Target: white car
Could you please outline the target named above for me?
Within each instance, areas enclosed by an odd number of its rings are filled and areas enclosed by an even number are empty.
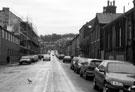
[[[22,56],[20,60],[19,61],[20,66],[21,64],[26,63],[31,64],[31,56]]]
[[[44,61],[50,61],[51,59],[50,55],[49,54],[45,54],[43,60]]]

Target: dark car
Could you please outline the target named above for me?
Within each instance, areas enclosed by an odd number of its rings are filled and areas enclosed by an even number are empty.
[[[82,63],[82,65],[80,70],[80,74],[81,78],[83,75],[85,79],[89,79],[89,78],[93,79],[94,75],[93,73],[95,68],[103,61],[99,59],[88,59],[87,61],[89,62],[86,62]]]
[[[63,54],[59,54],[58,57],[59,59],[63,59],[65,55]]]
[[[94,89],[100,88],[98,89],[103,89],[103,92],[110,92],[111,89],[111,92],[128,92],[128,90],[131,86],[135,80],[135,66],[132,64],[125,61],[125,62],[123,61],[109,60],[105,60],[96,68],[95,69],[94,74],[95,76],[93,81],[93,85]]]
[[[75,71],[78,75],[80,72],[81,67],[84,62],[87,62],[87,58],[79,57],[77,61],[76,63],[75,61],[74,73]]]
[[[64,56],[63,61],[63,63],[67,62],[70,63],[71,61],[71,57],[69,56]]]
[[[74,70],[75,64],[76,61],[77,63],[78,57],[73,57],[73,59],[71,61],[70,65],[70,69]]]

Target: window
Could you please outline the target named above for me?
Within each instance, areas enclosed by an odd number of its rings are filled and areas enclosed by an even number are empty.
[[[121,43],[122,38],[121,40],[122,35],[122,31],[120,27],[119,32],[119,38],[120,36],[119,41],[119,45],[121,48],[121,44],[122,42]]]
[[[135,69],[134,65],[126,63],[109,63],[108,66],[108,72],[115,73],[127,73],[132,74],[130,73],[135,74]]]
[[[13,42],[13,36],[11,34],[11,42]]]
[[[10,33],[8,33],[8,39],[10,42]]]
[[[2,32],[2,38],[4,38],[5,33],[3,29]]]
[[[5,32],[6,37],[5,37],[7,40],[7,32]]]

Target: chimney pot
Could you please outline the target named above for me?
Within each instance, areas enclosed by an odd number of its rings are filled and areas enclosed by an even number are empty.
[[[112,2],[110,2],[110,6],[112,6]]]

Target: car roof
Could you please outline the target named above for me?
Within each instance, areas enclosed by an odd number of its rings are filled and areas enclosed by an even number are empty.
[[[69,56],[63,56],[66,57],[71,57]]]

